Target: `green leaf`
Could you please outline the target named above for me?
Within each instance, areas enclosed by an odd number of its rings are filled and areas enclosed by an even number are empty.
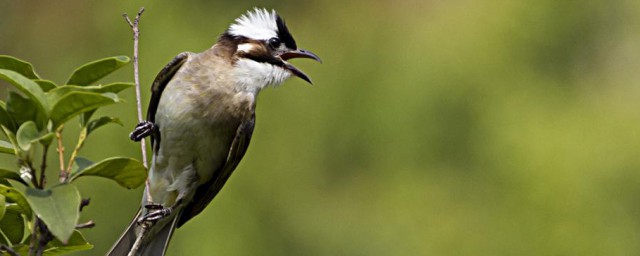
[[[0,196],[0,221],[3,218],[6,210],[6,203],[5,196],[1,195]]]
[[[94,164],[95,163],[86,158],[81,156],[77,156],[75,159],[76,167],[77,165],[77,170],[75,171],[81,171]]]
[[[72,118],[80,114],[102,106],[113,104],[119,101],[117,95],[110,93],[105,93],[101,94],[89,92],[70,92],[55,103],[51,115],[51,120],[53,124],[53,130],[57,129],[62,124]]]
[[[21,175],[16,172],[4,169],[0,169],[0,178],[8,179],[16,181],[21,183],[25,185],[29,185],[19,176]]]
[[[66,83],[67,84],[78,85],[82,86],[89,85],[97,81],[128,63],[131,60],[126,56],[115,56],[94,61],[86,64],[80,67],[74,71]]]
[[[0,153],[13,154],[15,154],[15,150],[12,144],[9,142],[2,140],[0,140]]]
[[[28,121],[21,125],[17,132],[16,137],[19,146],[23,151],[28,151],[33,143],[40,142],[47,147],[49,145],[55,136],[56,135],[52,132],[40,136],[36,126],[32,121]]]
[[[4,216],[0,221],[0,230],[5,237],[13,244],[19,244],[22,240],[24,236],[25,223],[22,214],[21,216],[20,208],[14,205],[9,205],[6,209]]]
[[[53,89],[57,88],[57,85],[53,82],[49,80],[36,79],[38,80],[34,80],[41,88],[44,92],[47,92]]]
[[[8,114],[14,119],[18,126],[25,122],[30,121],[35,121],[37,114],[37,110],[34,105],[29,99],[14,91],[10,91],[6,106]]]
[[[0,79],[7,81],[23,93],[32,100],[35,107],[42,115],[46,119],[48,115],[49,104],[46,97],[44,92],[37,83],[24,76],[20,74],[10,70],[0,69]]]
[[[79,119],[81,126],[82,127],[86,127],[88,123],[91,119],[91,118],[96,111],[96,109],[85,112],[81,115],[80,115]]]
[[[39,77],[35,72],[33,66],[29,63],[11,56],[4,55],[0,55],[0,69],[5,69],[14,71],[30,79],[38,79]]]
[[[118,119],[119,118],[113,117],[104,116],[97,119],[90,121],[87,125],[87,135],[88,135],[95,130],[100,127],[110,123],[115,123],[121,125],[119,126],[123,126],[122,122]]]
[[[17,156],[19,156],[19,148],[18,143],[17,143],[15,134],[10,130],[3,125],[0,125],[0,127],[6,136],[8,138],[12,148],[14,149],[14,154]]]
[[[28,121],[32,121],[36,122],[38,128],[41,129],[43,128],[46,122],[46,118],[43,114],[39,112],[34,103],[31,99],[24,97],[18,93],[14,92],[9,92],[9,99],[7,103],[7,111],[14,121],[17,127]]]
[[[32,121],[28,121],[21,125],[16,135],[17,140],[18,144],[22,150],[27,151],[31,148],[31,143],[36,142],[40,136],[37,128],[35,123]]]
[[[108,84],[102,86],[101,92],[109,92],[118,93],[126,89],[134,87],[135,85],[134,83],[126,82],[117,82]]]
[[[69,239],[66,244],[57,239],[55,239],[48,244],[48,248],[44,250],[44,255],[60,255],[67,254],[80,251],[89,250],[93,248],[93,245],[88,243],[81,233],[77,230],[74,230],[73,233]]]
[[[16,203],[20,208],[22,213],[30,220],[31,220],[33,216],[33,212],[31,207],[23,195],[19,191],[14,188],[3,185],[0,185],[0,194],[4,195],[8,201]]]
[[[125,89],[130,88],[135,85],[131,83],[126,83],[118,82],[105,85],[84,86],[70,85],[66,85],[60,86],[46,93],[49,100],[49,102],[57,102],[59,99],[72,92],[83,92],[106,93],[118,93]],[[80,122],[83,128],[85,127],[89,121],[95,110],[91,110],[83,113],[80,117]]]
[[[27,188],[26,195],[26,199],[31,205],[34,211],[44,222],[55,237],[66,243],[72,234],[79,218],[79,209],[81,198],[79,193],[75,186],[67,183],[55,186],[49,190],[43,190],[31,188]]]
[[[42,145],[47,146],[52,142],[55,137],[55,133],[53,132],[52,132],[45,134],[38,138],[38,140]]]
[[[60,86],[46,93],[49,102],[55,102],[67,94],[73,92],[83,92],[106,93],[118,93],[123,90],[135,86],[131,83],[113,83],[105,85],[82,86],[72,85],[66,85]]]
[[[112,179],[122,186],[129,189],[136,188],[143,184],[145,182],[147,175],[147,170],[138,160],[130,158],[120,157],[116,157],[112,158],[109,158],[78,171],[72,174],[71,181],[83,176],[97,176]]]
[[[11,130],[15,132],[17,128],[15,122],[9,113],[6,108],[6,103],[2,101],[0,101],[0,125],[3,125]]]

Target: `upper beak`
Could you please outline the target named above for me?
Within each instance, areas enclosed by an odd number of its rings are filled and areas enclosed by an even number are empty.
[[[279,57],[286,61],[290,59],[299,58],[306,58],[315,60],[322,63],[321,59],[315,54],[309,51],[302,49],[296,49],[298,50],[289,51],[282,54]],[[288,70],[297,76],[311,84],[313,84],[310,78],[303,72],[294,66],[285,61],[285,63],[284,68]]]

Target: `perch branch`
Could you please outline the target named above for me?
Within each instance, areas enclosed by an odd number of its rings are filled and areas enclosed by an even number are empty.
[[[134,40],[134,52],[133,56],[134,74],[134,78],[136,94],[137,112],[138,121],[139,123],[143,121],[141,101],[140,85],[139,76],[138,54],[139,34],[140,34],[138,24],[141,16],[144,11],[144,7],[141,7],[134,21],[132,22],[126,13],[122,15],[131,28],[132,28]],[[148,168],[147,162],[146,145],[145,141],[143,138],[141,141],[141,146],[143,165]]]
[[[139,123],[143,122],[140,92],[139,72],[138,59],[139,30],[138,26],[140,17],[144,11],[144,7],[141,7],[134,21],[131,21],[126,13],[122,14],[128,24],[132,28],[134,40],[134,54],[133,58],[134,70],[134,78],[136,90],[137,114]],[[132,256],[137,254],[142,242],[142,239],[147,232],[152,223],[147,222],[143,222],[140,231],[137,236],[133,246],[128,255]],[[141,139],[141,146],[143,165],[148,169],[145,139]],[[147,200],[147,204],[151,204],[152,200],[149,190],[149,180],[147,179],[145,183],[145,191]]]
[[[138,60],[138,50],[139,34],[140,34],[138,26],[140,17],[144,11],[144,7],[141,7],[133,23],[125,12],[123,16],[132,29],[134,38],[134,78],[136,90],[137,112],[139,122],[143,122],[142,115],[142,111],[140,95],[139,69]],[[142,139],[141,144],[142,158],[144,167],[148,169],[145,141],[146,140]],[[145,188],[146,197],[147,195],[147,203],[151,205],[152,199],[149,190]],[[148,178],[145,183],[146,188],[150,186]]]

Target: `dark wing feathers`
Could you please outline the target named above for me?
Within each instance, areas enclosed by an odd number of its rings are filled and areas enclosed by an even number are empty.
[[[252,136],[255,124],[255,112],[249,119],[242,122],[237,129],[236,134],[231,146],[226,162],[220,169],[216,171],[213,178],[205,183],[198,187],[192,202],[187,205],[183,211],[177,224],[177,227],[179,227],[203,210],[218,193],[226,182],[245,154]]]
[[[161,70],[156,77],[152,85],[151,89],[152,93],[148,109],[147,116],[147,120],[155,124],[155,116],[159,103],[162,93],[166,86],[180,68],[187,60],[190,54],[187,52],[183,52],[178,55]],[[151,140],[151,144],[155,152],[154,140],[158,140],[161,138],[155,138],[152,135]]]

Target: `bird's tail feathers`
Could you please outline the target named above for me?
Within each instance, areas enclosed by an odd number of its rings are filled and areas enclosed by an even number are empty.
[[[178,215],[174,215],[170,222],[164,225],[158,233],[149,241],[143,244],[139,250],[140,255],[147,256],[164,256],[171,238],[174,230],[175,230],[178,218]]]
[[[133,246],[135,242],[137,236],[136,227],[137,226],[136,221],[139,216],[140,216],[141,212],[139,209],[138,212],[134,218],[125,231],[107,254],[107,256],[126,256]]]

